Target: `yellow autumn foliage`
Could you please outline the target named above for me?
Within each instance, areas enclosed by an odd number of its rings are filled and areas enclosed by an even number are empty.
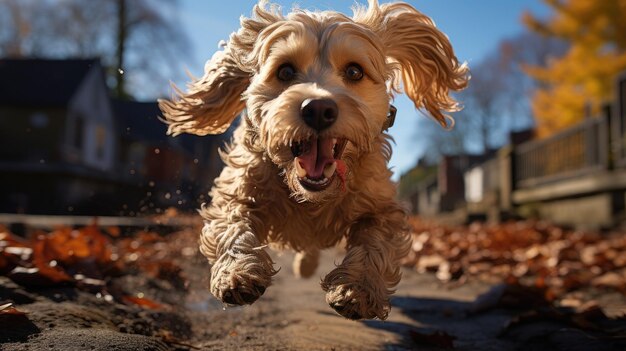
[[[553,11],[552,16],[546,20],[539,19],[528,13],[524,15],[523,21],[532,30],[544,35],[556,37],[564,40],[570,44],[568,52],[561,57],[551,58],[545,67],[531,66],[524,67],[526,72],[539,81],[539,86],[532,97],[532,108],[540,136],[547,136],[584,119],[586,114],[599,115],[602,105],[613,97],[616,74],[626,70],[626,0],[543,0]]]

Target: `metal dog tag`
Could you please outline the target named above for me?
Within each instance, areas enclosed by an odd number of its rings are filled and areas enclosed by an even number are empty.
[[[387,115],[387,117],[383,125],[383,127],[382,132],[386,131],[394,125],[395,119],[397,113],[397,109],[394,105],[390,105],[389,111]]]

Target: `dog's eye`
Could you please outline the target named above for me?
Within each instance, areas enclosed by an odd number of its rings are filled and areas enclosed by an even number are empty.
[[[279,80],[287,82],[293,80],[295,76],[296,72],[295,68],[290,64],[284,64],[279,67],[279,68],[277,72],[277,77]]]
[[[350,80],[354,81],[358,81],[362,79],[364,74],[362,69],[359,65],[355,63],[351,63],[346,67],[345,72],[345,76]]]

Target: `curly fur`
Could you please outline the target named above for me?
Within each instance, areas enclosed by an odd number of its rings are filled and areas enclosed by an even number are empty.
[[[448,40],[426,16],[404,3],[383,4],[370,0],[368,7],[356,7],[352,18],[339,13],[296,10],[285,16],[278,7],[261,2],[254,9],[251,18],[241,18],[241,28],[231,36],[224,49],[207,62],[204,76],[192,82],[185,93],[177,89],[175,99],[159,101],[171,134],[191,133],[200,135],[222,133],[246,109],[232,142],[221,154],[226,166],[211,192],[212,202],[200,210],[205,222],[199,247],[211,264],[211,293],[228,304],[249,304],[261,296],[277,272],[263,245],[270,243],[298,251],[294,264],[294,272],[301,277],[311,276],[317,266],[320,250],[335,245],[345,237],[348,251],[342,263],[323,279],[322,286],[330,306],[346,318],[386,318],[390,309],[389,298],[400,279],[399,261],[410,250],[404,211],[394,199],[396,190],[387,164],[391,156],[390,136],[381,132],[394,93],[405,91],[418,108],[426,110],[445,127],[451,118],[444,113],[459,110],[459,105],[448,93],[464,88],[468,80],[468,68],[458,62]],[[342,138],[349,141],[341,158],[347,170],[343,179],[336,175],[328,188],[314,192],[302,186],[295,170],[292,143],[311,138]],[[339,116],[330,128],[318,132],[306,125],[300,114],[302,102],[309,98],[334,100],[338,106]],[[275,71],[287,61],[297,69],[297,77],[288,84],[278,81]],[[348,81],[342,74],[343,66],[357,62],[366,73],[359,82]]]

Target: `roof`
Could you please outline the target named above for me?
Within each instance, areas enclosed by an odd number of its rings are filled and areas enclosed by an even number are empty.
[[[101,69],[99,59],[0,59],[0,104],[18,106],[62,107],[66,106],[90,70],[95,67]]]
[[[158,143],[165,142],[168,138],[166,134],[167,130],[166,124],[160,121],[157,117],[161,114],[157,102],[141,102],[112,99],[113,110],[120,135],[128,139],[149,141],[153,143]]]
[[[120,135],[128,140],[138,140],[150,142],[152,144],[164,144],[174,148],[181,148],[186,151],[189,155],[196,155],[209,147],[208,144],[218,142],[222,137],[206,136],[201,136],[186,134],[173,137],[167,135],[167,125],[158,118],[162,115],[157,102],[142,102],[122,100],[113,98],[112,103],[117,124]]]

